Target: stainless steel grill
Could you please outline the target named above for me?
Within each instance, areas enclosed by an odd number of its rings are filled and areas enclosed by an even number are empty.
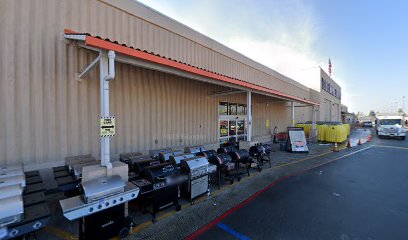
[[[77,196],[62,200],[59,202],[63,211],[63,215],[69,220],[73,220],[97,213],[109,208],[122,204],[136,198],[139,193],[139,188],[133,184],[128,182],[125,183],[119,176],[114,176],[110,177],[102,178],[87,181],[80,184],[83,190],[83,196]]]
[[[89,203],[97,201],[102,198],[114,195],[120,193],[124,192],[125,183],[120,177],[116,175],[116,176],[100,178],[84,182],[81,184],[83,191],[84,202]]]
[[[193,199],[205,193],[210,194],[209,183],[209,177],[210,171],[215,171],[214,167],[209,168],[209,163],[207,158],[200,156],[187,159],[181,161],[181,167],[184,172],[189,175],[189,180],[187,184],[187,188],[185,188],[186,193],[190,196],[190,200],[193,205]]]

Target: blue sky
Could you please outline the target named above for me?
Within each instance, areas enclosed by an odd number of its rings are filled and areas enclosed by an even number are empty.
[[[405,110],[408,111],[408,1],[374,1],[362,0],[358,1],[346,0],[339,1],[305,0],[266,1],[258,0],[205,0],[201,1],[181,0],[140,0],[145,4],[253,59],[310,87],[317,88],[318,80],[313,74],[319,65],[326,70],[329,56],[333,65],[333,78],[341,85],[343,97],[342,102],[348,106],[350,111],[367,113],[371,109],[382,112],[390,112],[402,107],[402,96],[407,96]]]

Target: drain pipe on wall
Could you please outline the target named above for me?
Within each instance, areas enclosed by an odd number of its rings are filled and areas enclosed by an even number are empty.
[[[101,105],[101,118],[110,117],[109,108],[109,82],[115,78],[115,51],[109,51],[106,57],[106,52],[101,52],[100,65],[100,83]],[[101,137],[101,166],[105,166],[109,177],[112,173],[112,165],[110,161],[110,137]]]

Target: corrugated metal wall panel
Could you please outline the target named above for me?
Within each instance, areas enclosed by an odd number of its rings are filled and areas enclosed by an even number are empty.
[[[19,1],[5,0],[0,9],[0,90],[0,124],[4,130],[0,132],[0,164],[7,162],[23,162],[27,165],[60,161],[66,156],[89,153],[99,157],[99,72],[96,67],[83,81],[77,81],[76,77],[78,72],[95,58],[96,54],[68,45],[62,34],[64,28],[89,32],[176,59],[253,82],[265,81],[265,75],[210,49],[99,1],[61,0]],[[219,99],[208,95],[223,88],[171,75],[121,64],[117,64],[117,79],[112,81],[111,114],[117,117],[118,135],[112,139],[112,150],[114,154],[136,150],[147,150],[151,148],[216,142],[218,131],[218,102],[222,99],[234,102],[246,103],[245,94],[225,96]],[[276,108],[274,112],[265,112],[259,123],[270,114],[287,116],[286,109]],[[264,134],[263,129],[257,129],[258,122],[254,122],[254,134],[259,135]],[[265,110],[254,106],[256,112]]]

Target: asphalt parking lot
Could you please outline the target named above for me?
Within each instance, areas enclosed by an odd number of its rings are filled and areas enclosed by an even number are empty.
[[[408,141],[374,138],[373,143],[368,147],[346,155],[324,165],[280,181],[272,187],[235,207],[198,230],[189,238],[204,239],[351,239],[406,239],[408,232],[406,225],[408,221],[408,194],[405,190],[408,186]]]

